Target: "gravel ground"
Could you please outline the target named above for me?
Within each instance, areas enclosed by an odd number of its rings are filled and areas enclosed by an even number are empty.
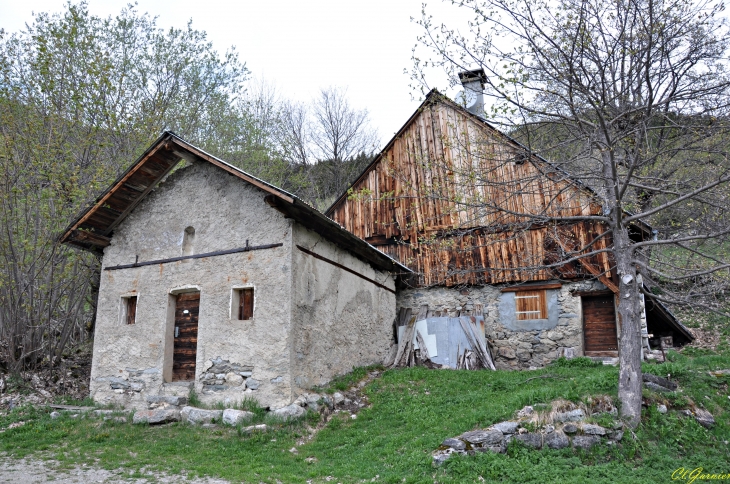
[[[0,455],[0,483],[33,484],[52,482],[56,484],[113,483],[121,482],[133,484],[146,484],[152,482],[162,483],[215,484],[230,484],[224,480],[208,478],[189,478],[179,475],[168,475],[160,473],[147,473],[148,477],[133,479],[125,476],[123,470],[110,471],[86,466],[81,466],[70,469],[60,469],[56,462],[26,458],[22,459],[14,459],[6,455]]]

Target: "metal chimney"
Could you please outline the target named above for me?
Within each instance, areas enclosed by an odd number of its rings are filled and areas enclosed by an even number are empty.
[[[485,71],[481,68],[473,70],[465,71],[458,74],[462,85],[464,88],[464,102],[467,110],[471,113],[480,116],[484,117],[484,99],[483,92],[486,79]]]

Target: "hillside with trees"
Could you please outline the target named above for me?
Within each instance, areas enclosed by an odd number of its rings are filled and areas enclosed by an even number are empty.
[[[271,85],[255,80],[234,49],[221,53],[190,22],[184,29],[164,28],[153,18],[128,5],[117,17],[101,18],[89,13],[86,3],[69,3],[60,15],[38,14],[23,32],[0,32],[0,221],[4,230],[0,231],[0,367],[12,372],[56,363],[66,349],[92,336],[100,261],[93,256],[59,244],[56,239],[69,220],[131,164],[164,129],[171,130],[192,143],[249,172],[323,208],[368,164],[379,141],[369,123],[367,111],[351,107],[343,89],[328,87],[309,103],[294,103],[282,98]]]

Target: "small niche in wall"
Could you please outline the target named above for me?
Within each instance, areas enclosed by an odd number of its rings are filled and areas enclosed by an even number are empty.
[[[125,325],[132,325],[136,323],[136,319],[137,307],[138,296],[134,295],[135,296],[126,296],[122,297],[121,306],[121,316],[120,314],[121,323]]]
[[[254,287],[238,287],[232,289],[230,314],[232,320],[249,320],[253,318],[254,310]]]
[[[194,227],[188,226],[184,231],[183,237],[182,250],[182,255],[184,256],[193,255],[194,251],[194,247],[195,231]]]

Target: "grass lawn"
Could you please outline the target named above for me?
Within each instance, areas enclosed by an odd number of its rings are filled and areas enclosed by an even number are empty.
[[[418,368],[387,371],[364,389],[372,405],[354,418],[336,413],[312,441],[297,446],[297,442],[319,418],[315,413],[296,423],[275,425],[269,432],[248,435],[235,428],[206,429],[179,424],[155,427],[116,423],[95,418],[49,418],[50,409],[23,407],[0,419],[0,428],[21,420],[26,424],[0,433],[0,450],[14,456],[33,455],[56,459],[65,464],[89,463],[108,469],[124,468],[131,477],[141,477],[146,469],[175,473],[185,470],[189,475],[214,476],[237,482],[443,482],[572,482],[613,483],[670,482],[674,469],[702,467],[710,473],[730,473],[730,400],[728,396],[729,374],[719,378],[708,375],[707,370],[730,369],[730,353],[719,355],[696,353],[692,356],[671,352],[669,363],[645,365],[644,371],[664,376],[670,373],[682,391],[663,396],[644,392],[648,404],[634,440],[628,431],[620,447],[604,447],[585,453],[568,449],[533,451],[511,444],[507,454],[485,454],[451,459],[440,468],[432,467],[431,453],[445,438],[507,419],[524,406],[563,398],[578,401],[592,395],[615,395],[618,370],[613,367],[593,366],[584,359],[560,362],[542,370],[515,372],[429,370]],[[718,424],[709,431],[676,411],[694,402],[712,412]],[[654,402],[666,403],[671,410],[664,416],[656,412]],[[365,373],[358,369],[346,384]],[[333,383],[332,388],[345,386],[342,381]]]

